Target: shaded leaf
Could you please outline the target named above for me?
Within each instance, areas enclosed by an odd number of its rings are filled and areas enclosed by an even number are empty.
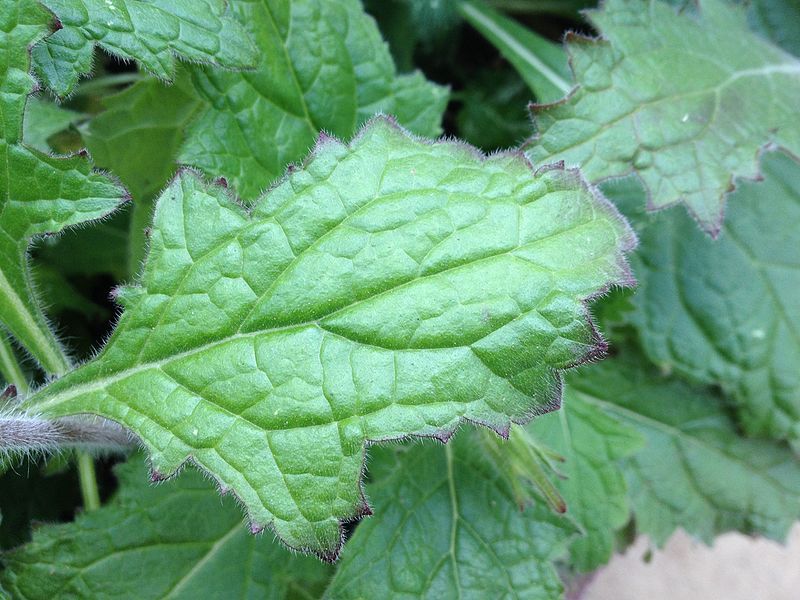
[[[592,41],[570,35],[569,51],[578,87],[564,102],[535,107],[538,132],[527,151],[534,163],[562,159],[569,165],[579,165],[592,182],[636,172],[649,190],[648,207],[658,209],[683,201],[704,230],[716,236],[722,226],[724,201],[735,180],[757,176],[759,151],[774,144],[800,156],[800,121],[796,118],[797,100],[800,95],[800,61],[748,30],[743,10],[719,0],[701,0],[696,12],[680,11],[659,0],[650,0],[645,8],[637,0],[608,0],[600,10],[589,13],[592,22],[606,38]]]
[[[34,68],[37,74],[50,89],[60,97],[68,94],[80,77],[91,70],[95,44],[125,60],[135,60],[150,72],[163,79],[171,79],[175,71],[175,56],[194,62],[204,62],[231,68],[251,67],[256,59],[256,50],[242,26],[226,12],[225,0],[39,0],[57,16],[56,32],[33,49]]]
[[[596,199],[575,172],[552,168],[534,173],[520,155],[500,154],[485,158],[463,143],[418,141],[384,118],[367,125],[349,147],[324,135],[302,170],[294,170],[248,212],[232,200],[222,187],[205,185],[195,174],[184,173],[165,191],[156,207],[149,255],[140,286],[121,289],[119,297],[126,309],[111,340],[95,359],[30,397],[25,408],[52,416],[93,411],[130,427],[148,446],[157,478],[169,475],[190,457],[243,499],[255,530],[271,524],[288,545],[334,558],[341,543],[340,520],[356,517],[368,510],[359,489],[365,443],[416,434],[448,438],[463,417],[505,433],[511,424],[559,406],[560,370],[599,354],[603,345],[589,321],[583,299],[630,280],[623,255],[635,241],[612,206]]]
[[[749,0],[748,5],[748,18],[757,30],[762,32],[773,41],[796,56],[800,56],[800,2],[796,0]]]
[[[175,484],[154,486],[147,482],[144,461],[135,457],[117,469],[120,482],[119,494],[109,504],[96,511],[78,516],[74,523],[37,527],[31,542],[2,556],[6,569],[0,573],[0,584],[21,600],[76,598],[111,599],[117,598],[158,599],[213,599],[240,598],[279,599],[320,594],[329,574],[327,568],[314,559],[290,555],[265,536],[252,537],[241,525],[241,514],[231,498],[221,502],[213,486],[197,472],[186,473]]]
[[[201,168],[211,177],[224,176],[244,199],[253,200],[282,174],[287,164],[304,158],[319,132],[324,131],[345,138],[352,136],[358,127],[378,111],[395,115],[404,126],[421,135],[435,136],[441,132],[440,121],[447,99],[447,90],[427,82],[419,72],[398,76],[387,47],[372,19],[366,15],[357,0],[313,0],[286,2],[282,0],[231,1],[232,8],[247,27],[258,47],[260,60],[255,71],[227,73],[211,69],[193,69],[197,89],[209,105],[192,127],[180,157],[183,162]]]
[[[609,561],[614,550],[615,532],[627,523],[630,513],[627,488],[619,460],[636,452],[643,444],[643,438],[630,424],[622,422],[589,403],[568,387],[564,399],[564,405],[561,410],[536,420],[527,427],[533,436],[563,458],[564,462],[557,466],[564,479],[554,478],[554,482],[566,502],[568,515],[582,528],[584,535],[573,540],[570,548],[571,566],[580,571],[591,571]]]
[[[621,463],[628,482],[638,530],[661,546],[678,526],[708,543],[725,531],[736,530],[782,540],[800,513],[800,464],[788,449],[774,442],[740,438],[722,402],[712,395],[679,381],[660,376],[642,362],[629,354],[578,371],[568,379],[568,384],[586,404],[599,408],[616,419],[638,430],[646,440],[644,448]]]
[[[641,288],[633,298],[636,310],[629,315],[649,356],[657,363],[699,382],[717,384],[730,394],[739,408],[740,422],[749,434],[789,439],[795,444],[800,443],[800,256],[800,166],[789,156],[778,153],[762,157],[763,183],[747,182],[735,193],[719,240],[715,242],[698,233],[687,216],[671,215],[669,219],[657,218],[641,225],[641,247],[634,264]]]
[[[187,125],[203,104],[196,95],[184,71],[180,71],[174,84],[166,86],[156,78],[146,78],[117,94],[102,99],[106,110],[92,119],[82,129],[83,137],[97,165],[108,169],[120,178],[130,191],[133,201],[128,243],[127,277],[133,276],[140,269],[145,253],[145,231],[152,217],[153,201],[176,170],[176,158]],[[105,247],[119,242],[109,240]]]
[[[461,599],[510,598],[551,600],[560,596],[563,587],[552,562],[566,554],[566,545],[576,530],[569,520],[555,514],[540,501],[521,511],[505,481],[489,468],[470,444],[468,436],[461,435],[444,449],[429,445],[402,450],[375,449],[372,463],[375,482],[368,485],[367,492],[376,505],[376,515],[360,525],[346,547],[339,567],[325,597],[344,600],[383,597],[402,599],[423,598]]]
[[[61,107],[54,103],[40,98],[29,98],[25,110],[25,115],[23,125],[23,141],[27,146],[43,152],[49,152],[52,148],[48,143],[48,138],[76,123],[83,115]]]
[[[501,14],[482,2],[465,2],[460,3],[459,10],[469,23],[488,39],[515,68],[539,101],[550,102],[558,100],[570,92],[572,88],[566,54],[560,46],[527,29],[512,19]]]

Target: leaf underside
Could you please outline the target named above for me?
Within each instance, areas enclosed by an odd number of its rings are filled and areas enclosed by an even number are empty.
[[[175,72],[176,56],[192,62],[202,62],[230,68],[252,67],[257,58],[257,52],[242,26],[227,13],[225,0],[40,0],[58,19],[56,32],[33,49],[34,69],[47,87],[60,96],[69,94],[81,76],[91,71],[95,44],[125,60],[135,60],[144,68],[164,80],[171,80]]]
[[[459,143],[418,141],[383,117],[367,125],[349,146],[323,135],[308,160],[247,211],[217,185],[208,185],[192,172],[183,172],[157,201],[149,254],[140,286],[120,289],[119,298],[125,309],[113,337],[95,359],[29,398],[23,407],[50,416],[89,412],[116,420],[144,439],[156,477],[168,477],[190,457],[242,500],[255,531],[270,524],[288,545],[333,559],[341,546],[340,522],[369,511],[359,489],[365,443],[422,434],[447,440],[462,419],[484,424],[504,435],[513,421],[522,422],[559,406],[561,383],[559,371],[599,354],[604,347],[589,320],[583,300],[631,280],[623,254],[635,243],[632,233],[609,204],[597,199],[575,172],[552,167],[534,173],[521,155],[480,156],[473,148]]]
[[[648,208],[659,209],[682,201],[703,229],[715,237],[721,229],[725,199],[738,178],[755,178],[758,174],[758,154],[766,147],[779,146],[800,157],[800,122],[797,118],[797,99],[800,95],[800,61],[749,30],[743,10],[720,0],[701,0],[696,10],[679,11],[660,0],[651,0],[644,6],[637,0],[607,0],[600,10],[588,13],[591,21],[605,38],[593,41],[571,35],[568,46],[577,86],[563,102],[534,107],[537,135],[527,153],[534,163],[564,159],[568,165],[579,165],[589,180],[596,181],[636,172],[648,190]]]
[[[629,315],[649,356],[656,362],[699,382],[721,385],[737,404],[741,424],[750,435],[776,437],[800,444],[800,252],[800,164],[780,152],[762,157],[763,182],[747,182],[735,193],[720,239],[713,242],[697,232],[688,218],[674,215],[647,223],[641,230],[642,243],[634,263],[641,287],[633,300],[636,310]]]
[[[58,373],[66,369],[63,357],[53,350],[58,344],[50,331],[34,293],[27,264],[26,253],[31,239],[39,235],[56,233],[67,227],[106,215],[124,201],[124,191],[105,176],[91,172],[90,162],[83,156],[60,157],[29,147],[22,142],[23,119],[27,98],[35,84],[28,72],[30,63],[29,47],[47,34],[48,15],[32,0],[5,1],[0,8],[0,125],[2,132],[0,139],[0,217],[0,321],[47,370]]]

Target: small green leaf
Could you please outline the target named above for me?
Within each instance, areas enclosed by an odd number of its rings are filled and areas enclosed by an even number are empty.
[[[570,521],[555,514],[542,502],[534,503],[521,511],[505,481],[489,468],[471,444],[469,436],[461,435],[443,450],[429,445],[398,452],[390,449],[379,449],[374,453],[372,473],[375,481],[366,488],[376,507],[376,515],[360,525],[346,547],[339,567],[325,597],[338,600],[391,597],[396,599],[517,598],[549,600],[560,597],[563,587],[552,562],[566,554],[567,543],[576,531]]]
[[[740,422],[749,434],[787,439],[800,445],[800,164],[780,152],[762,157],[763,182],[746,182],[735,192],[720,239],[715,242],[698,233],[688,217],[655,218],[641,227],[641,250],[635,259],[635,271],[642,285],[633,299],[636,310],[629,315],[649,356],[656,362],[694,380],[721,386],[739,406]]]
[[[0,297],[0,321],[50,373],[62,373],[68,368],[57,341],[48,326],[34,293],[27,264],[27,251],[31,239],[37,236],[59,232],[67,227],[102,217],[115,209],[124,199],[122,189],[103,175],[92,172],[90,162],[83,156],[58,157],[28,147],[22,142],[23,118],[27,97],[33,88],[33,80],[29,73],[29,47],[46,35],[48,16],[33,0],[5,1],[0,8],[0,126],[2,133],[0,140],[0,159],[5,167],[0,170]]]
[[[171,79],[175,71],[175,56],[194,62],[202,62],[232,68],[252,67],[257,58],[256,50],[242,26],[227,13],[224,0],[39,0],[58,18],[58,30],[33,49],[34,68],[37,74],[52,91],[60,96],[67,95],[81,76],[91,70],[95,44],[125,60],[136,60],[146,69],[162,79]]]
[[[26,106],[23,127],[23,142],[30,147],[43,152],[49,152],[53,149],[48,143],[48,138],[66,129],[82,118],[81,114],[63,108],[52,102],[38,98],[29,98]]]
[[[149,447],[156,476],[166,477],[190,457],[241,498],[256,530],[271,524],[288,545],[333,559],[341,543],[340,522],[368,510],[359,490],[365,442],[393,439],[413,434],[448,438],[463,418],[506,433],[512,423],[558,407],[561,385],[559,371],[599,354],[602,344],[589,320],[584,300],[630,279],[623,255],[634,243],[631,231],[610,205],[597,199],[575,172],[551,167],[534,173],[521,155],[499,154],[485,158],[464,143],[420,141],[382,117],[364,128],[350,146],[323,135],[302,170],[295,169],[247,212],[220,187],[209,185],[185,171],[158,200],[142,284],[119,291],[125,311],[111,340],[95,359],[32,396],[24,407],[51,416],[90,412],[106,416],[132,429]]]
[[[253,598],[277,600],[299,596],[318,597],[327,582],[328,568],[314,559],[290,555],[265,536],[254,538],[241,526],[241,514],[231,499],[220,500],[212,485],[196,472],[185,473],[175,484],[154,486],[146,482],[144,461],[136,456],[117,470],[120,481],[120,490],[110,504],[96,511],[78,516],[74,523],[37,527],[30,543],[4,554],[5,570],[0,572],[0,582],[17,600],[49,600],[67,598],[117,599],[136,598],[140,600]]]
[[[440,121],[447,99],[447,91],[426,81],[420,73],[397,75],[390,54],[373,20],[365,15],[358,0],[312,0],[305,2],[287,2],[283,0],[231,1],[232,8],[247,27],[258,47],[260,59],[255,71],[227,73],[211,69],[193,68],[196,86],[209,105],[192,127],[180,157],[184,163],[201,168],[210,177],[224,176],[244,199],[253,200],[282,174],[286,164],[303,158],[322,130],[344,138],[350,138],[359,126],[378,112],[396,115],[401,124],[421,135],[436,136],[441,132]]]
[[[564,405],[561,410],[536,420],[526,428],[538,440],[565,459],[557,468],[564,478],[554,480],[556,486],[563,496],[567,506],[567,513],[583,530],[584,535],[575,539],[570,546],[571,565],[577,570],[588,572],[608,562],[614,550],[614,532],[627,523],[630,513],[627,489],[623,473],[618,464],[619,460],[639,450],[644,440],[636,429],[603,412],[567,387],[564,398]]]
[[[724,202],[736,179],[757,177],[759,151],[774,144],[800,156],[800,122],[797,118],[797,100],[800,95],[800,61],[748,30],[743,10],[720,0],[702,0],[696,10],[679,11],[660,0],[651,0],[644,6],[638,0],[609,0],[589,17],[605,38],[593,41],[570,35],[569,50],[578,88],[562,102],[535,108],[538,132],[528,153],[534,163],[564,159],[568,165],[579,165],[590,180],[595,181],[636,172],[649,190],[648,207],[655,210],[683,201],[704,230],[716,237],[722,225]]]
[[[678,527],[708,543],[718,534],[735,530],[782,540],[793,523],[800,515],[800,464],[786,447],[773,442],[739,437],[722,401],[711,394],[658,375],[641,361],[626,355],[577,371],[568,378],[568,384],[586,404],[601,409],[614,418],[638,430],[647,439],[644,448],[621,463],[628,482],[637,528],[661,546]]]

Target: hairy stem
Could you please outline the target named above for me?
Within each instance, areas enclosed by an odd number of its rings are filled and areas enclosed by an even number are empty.
[[[26,454],[34,452],[53,452],[70,447],[76,447],[76,461],[84,510],[89,511],[99,508],[100,504],[94,461],[86,447],[102,449],[117,449],[130,445],[131,440],[128,434],[119,427],[108,422],[92,422],[79,418],[47,420],[12,413],[0,417],[0,454]],[[0,336],[0,371],[6,380],[24,394],[30,388],[9,341],[5,336]],[[62,374],[64,369],[60,368],[70,363],[57,342],[49,348],[57,357],[50,366],[56,366],[56,374]]]

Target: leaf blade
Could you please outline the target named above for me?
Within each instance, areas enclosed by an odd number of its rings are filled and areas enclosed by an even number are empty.
[[[649,191],[648,208],[658,209],[682,202],[705,231],[715,237],[722,226],[724,200],[737,179],[758,177],[757,156],[761,150],[774,144],[800,156],[800,130],[793,116],[794,99],[800,92],[800,61],[751,32],[740,9],[717,0],[703,0],[695,14],[680,12],[660,0],[651,0],[646,11],[633,0],[612,0],[590,14],[591,21],[609,40],[588,40],[574,36],[570,38],[571,61],[579,87],[562,102],[534,108],[538,132],[527,152],[534,162],[562,159],[582,167],[591,181],[637,173]],[[768,103],[756,90],[771,89]],[[736,52],[743,42],[752,50],[747,53]]]
[[[157,476],[169,475],[190,457],[240,496],[256,529],[271,523],[287,544],[334,558],[341,543],[339,520],[368,510],[357,485],[362,469],[364,443],[413,435],[448,437],[463,417],[505,433],[510,423],[559,406],[560,376],[556,373],[602,351],[601,339],[588,322],[583,299],[630,280],[623,256],[635,240],[614,209],[596,198],[575,173],[554,168],[534,173],[518,155],[484,157],[456,142],[420,142],[385,119],[377,119],[348,146],[324,136],[302,171],[293,171],[248,213],[220,188],[206,185],[195,175],[180,176],[157,203],[150,252],[140,287],[122,289],[120,298],[126,310],[112,338],[98,358],[32,396],[25,407],[47,415],[90,411],[131,427],[148,445]],[[486,294],[487,280],[497,289]]]
[[[127,60],[137,60],[145,69],[168,81],[174,75],[176,55],[193,62],[206,62],[230,68],[251,67],[256,58],[256,51],[241,26],[225,12],[225,2],[218,0],[204,0],[191,2],[170,0],[42,0],[42,4],[57,16],[60,27],[43,43],[33,49],[34,68],[39,76],[52,91],[60,96],[68,95],[80,77],[91,70],[95,44]]]

